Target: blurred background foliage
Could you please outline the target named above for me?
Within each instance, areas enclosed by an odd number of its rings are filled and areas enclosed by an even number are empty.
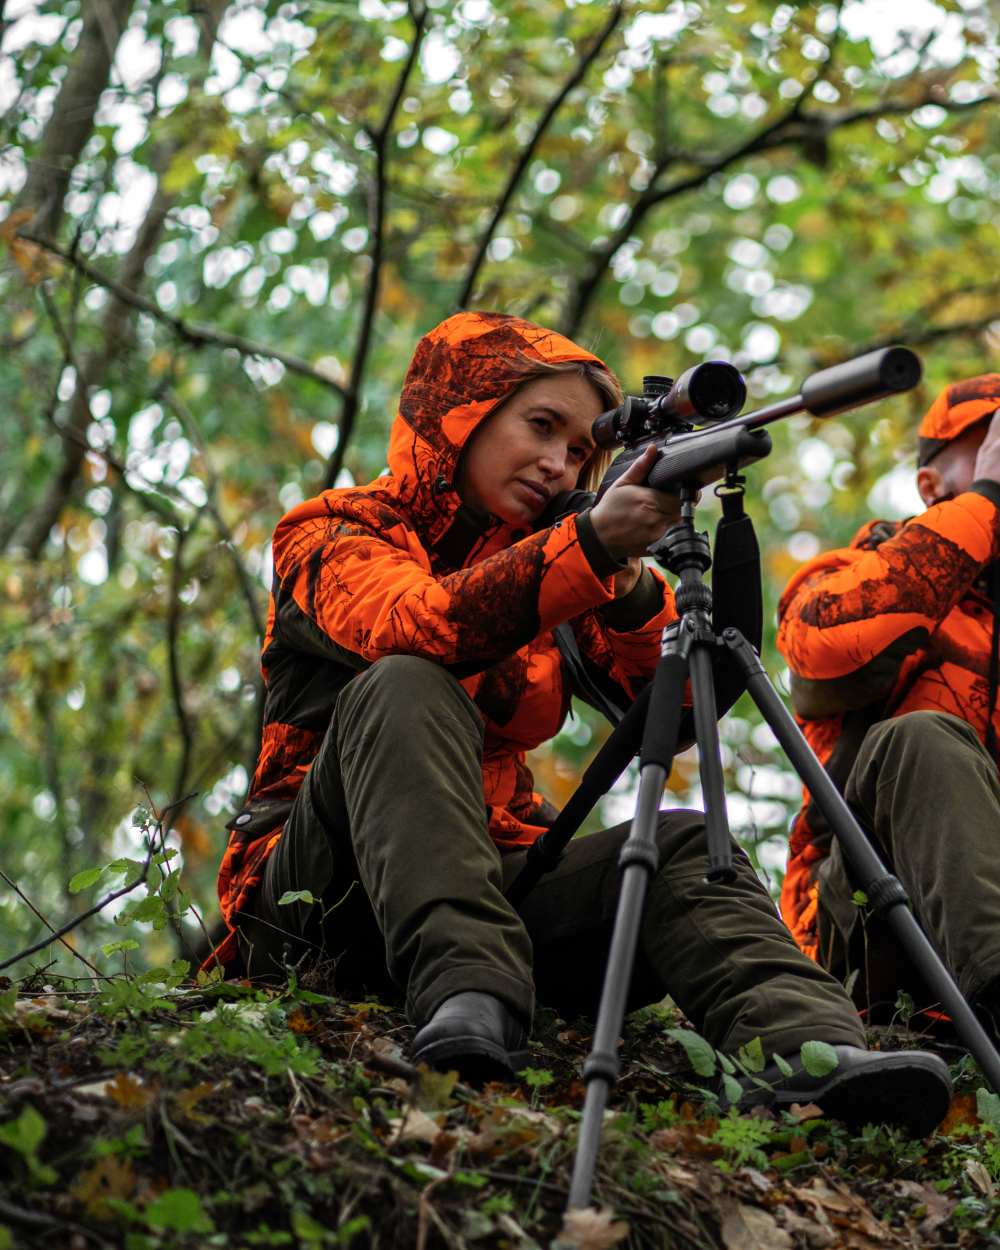
[[[0,335],[0,795],[0,960],[19,950],[88,905],[101,887],[69,893],[72,875],[136,850],[135,805],[168,811],[169,838],[207,926],[215,923],[214,878],[228,817],[241,800],[256,753],[259,642],[269,586],[269,535],[281,512],[328,484],[368,480],[379,472],[402,375],[418,335],[461,306],[499,309],[557,326],[602,354],[634,390],[645,372],[674,374],[705,358],[729,359],[746,372],[754,404],[791,393],[809,371],[892,341],[921,350],[926,378],[910,395],[823,423],[799,416],[774,427],[775,453],[751,472],[749,497],[764,552],[767,666],[784,683],[769,624],[786,576],[822,546],[844,543],[869,513],[902,516],[920,507],[912,487],[914,423],[945,381],[998,367],[1000,299],[996,232],[1000,183],[996,10],[978,0],[870,0],[812,5],[764,2],[520,0],[9,0],[0,5]],[[776,885],[799,788],[755,714],[741,703],[723,724],[732,823]],[[584,709],[534,761],[539,787],[561,802],[605,729]],[[201,937],[191,915],[147,939],[142,926],[114,927],[116,905],[72,934],[82,950],[138,934],[153,959],[195,948]],[[697,764],[689,751],[670,780],[679,801],[698,803]],[[627,819],[633,787],[625,777],[593,823]],[[711,528],[717,511],[709,495],[698,515]]]

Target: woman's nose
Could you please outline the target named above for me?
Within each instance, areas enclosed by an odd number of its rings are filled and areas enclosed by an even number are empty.
[[[567,452],[565,448],[558,449],[550,448],[545,451],[540,458],[539,465],[547,476],[555,478],[565,474],[567,466]]]

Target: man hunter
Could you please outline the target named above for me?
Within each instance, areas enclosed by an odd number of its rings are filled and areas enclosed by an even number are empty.
[[[847,547],[820,555],[796,572],[780,601],[778,646],[791,667],[792,703],[807,738],[906,889],[923,927],[969,1000],[994,1018],[1000,1015],[1000,789],[997,766],[1000,551],[1000,373],[955,382],[940,394],[919,425],[916,485],[927,510],[904,522],[869,521]],[[884,924],[866,915],[839,847],[808,794],[794,823],[781,903],[783,917],[804,951],[841,977],[856,969],[855,1001],[879,1014],[892,1013],[899,988],[910,992],[918,1006],[930,1006],[930,997]]]

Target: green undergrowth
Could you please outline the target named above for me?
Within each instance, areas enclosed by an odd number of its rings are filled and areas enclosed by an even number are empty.
[[[1000,1100],[986,1091],[967,1057],[954,1064],[957,1096],[943,1129],[923,1142],[878,1126],[854,1136],[810,1105],[779,1116],[722,1114],[706,1083],[761,1069],[764,1056],[751,1047],[735,1057],[718,1056],[666,1005],[630,1017],[622,1047],[623,1069],[606,1117],[594,1189],[595,1206],[560,1233],[583,1098],[580,1074],[591,1041],[585,1026],[542,1013],[520,1083],[468,1090],[451,1075],[412,1071],[404,1057],[410,1031],[398,1009],[375,1001],[349,1002],[298,984],[269,992],[238,983],[192,983],[182,964],[84,992],[41,976],[0,990],[0,1250],[6,1247],[124,1247],[128,1250],[199,1247],[513,1248],[695,1247],[1000,1246]]]

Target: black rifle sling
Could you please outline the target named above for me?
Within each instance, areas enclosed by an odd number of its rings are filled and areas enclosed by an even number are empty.
[[[759,547],[751,519],[743,509],[743,489],[719,490],[724,515],[717,524],[713,554],[713,626],[717,634],[729,626],[736,627],[759,652],[764,631]],[[553,631],[563,661],[573,694],[596,709],[614,725],[619,723],[626,709],[623,691],[601,671],[588,666],[580,651],[570,625],[564,622]],[[720,651],[714,658],[717,712],[720,717],[733,705],[746,688],[741,673],[728,651]],[[694,739],[693,720],[688,713],[682,722],[680,741],[689,744]]]
[[[742,487],[730,490],[721,489],[717,492],[722,502],[723,514],[716,529],[712,569],[713,625],[717,634],[727,627],[736,627],[759,653],[761,647],[763,632],[763,610],[759,546],[751,519],[743,508],[743,491]]]
[[[623,692],[602,673],[589,671],[569,622],[563,622],[552,631],[569,681],[570,692],[606,717],[612,725],[620,724],[627,706],[623,703]]]

